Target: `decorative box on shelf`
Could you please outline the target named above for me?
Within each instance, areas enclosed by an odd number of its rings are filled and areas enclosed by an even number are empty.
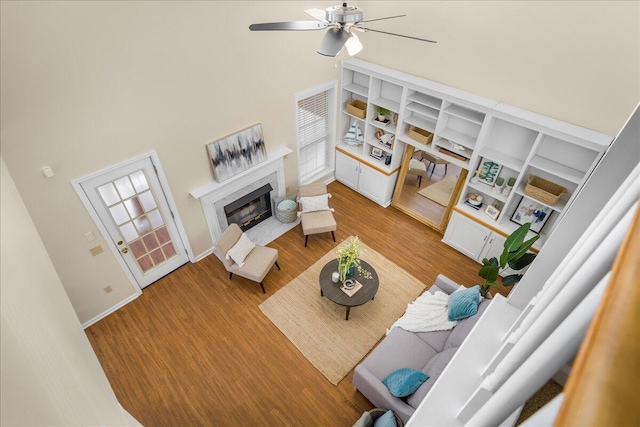
[[[464,156],[442,147],[439,147],[438,150],[440,152],[447,155],[457,159],[463,161],[467,160]]]
[[[409,136],[413,139],[421,143],[426,145],[432,142],[433,138],[433,133],[419,128],[414,126],[410,126],[409,131]]]
[[[347,112],[352,115],[359,118],[364,119],[366,115],[367,104],[361,100],[355,99],[351,99],[347,104]]]

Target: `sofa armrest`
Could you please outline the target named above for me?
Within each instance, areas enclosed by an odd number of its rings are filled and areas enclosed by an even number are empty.
[[[444,275],[441,274],[437,276],[434,285],[441,289],[444,293],[450,294],[457,290],[461,286]]]
[[[355,368],[353,379],[353,383],[358,390],[375,406],[380,408],[391,409],[395,413],[406,423],[414,412],[416,410],[402,400],[392,395],[384,384],[372,373],[364,366],[361,364]]]

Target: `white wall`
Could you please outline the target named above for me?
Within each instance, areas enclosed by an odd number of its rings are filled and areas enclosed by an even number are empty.
[[[335,62],[317,55],[314,48],[320,41],[323,33],[251,33],[247,27],[254,22],[305,18],[304,10],[318,3],[286,2],[270,4],[260,2],[1,2],[1,150],[81,321],[85,322],[133,294],[133,288],[108,250],[93,258],[88,250],[99,243],[106,249],[102,238],[87,243],[84,232],[99,233],[68,182],[153,149],[158,153],[196,256],[213,245],[199,202],[188,195],[189,191],[214,179],[204,145],[255,123],[262,122],[267,148],[285,145],[295,148],[295,92],[336,78]],[[285,160],[287,186],[295,190],[296,178],[294,153]],[[40,170],[47,163],[57,175],[46,180]],[[108,285],[114,290],[108,295],[102,289]]]
[[[407,17],[370,23],[371,28],[436,40],[436,45],[368,32],[359,37],[365,47],[357,57],[446,84],[478,95],[612,135],[617,133],[640,99],[640,1],[359,1],[358,6],[365,10],[365,20],[404,13]]]
[[[260,2],[220,2],[0,2],[0,94],[0,143],[3,156],[81,321],[86,322],[134,293],[110,252],[92,258],[87,250],[103,241],[86,242],[83,233],[97,230],[68,183],[72,180],[153,149],[158,152],[194,252],[199,255],[212,245],[199,202],[188,195],[189,191],[213,179],[204,144],[260,121],[269,147],[286,145],[295,150],[294,93],[338,77],[336,61],[316,54],[323,32],[251,33],[247,28],[250,23],[305,19],[304,9],[334,5],[336,1]],[[371,33],[362,34],[363,59],[610,134],[616,134],[638,99],[639,52],[638,3],[588,2],[420,2],[359,1],[368,19],[407,12],[408,18],[371,23],[370,27],[437,39],[436,45]],[[285,160],[287,186],[296,189],[295,154]],[[51,164],[57,175],[50,179],[43,178],[40,167]],[[115,290],[108,295],[102,291],[108,284]]]
[[[1,261],[0,275],[1,361],[0,424],[4,426],[32,426],[111,425],[130,426],[126,413],[122,409],[105,375],[79,322],[42,242],[3,160],[0,157]]]

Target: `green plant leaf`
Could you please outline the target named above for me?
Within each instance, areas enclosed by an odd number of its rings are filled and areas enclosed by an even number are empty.
[[[504,269],[508,263],[509,253],[508,249],[505,247],[500,257],[500,268]]]
[[[529,230],[531,223],[525,223],[516,230],[505,240],[504,247],[510,252],[514,252],[518,250],[521,246]]]
[[[487,265],[487,266],[482,267],[479,272],[479,276],[485,279],[490,282],[494,282],[497,279],[498,275],[498,270],[492,266],[491,265]]]
[[[509,254],[508,261],[509,263],[514,262],[521,258],[540,237],[540,235],[537,235],[522,244],[520,248],[516,251]]]
[[[525,253],[523,256],[516,260],[512,261],[509,262],[509,267],[512,269],[517,271],[522,269],[529,265],[536,258],[536,254],[530,253]]]
[[[514,275],[510,275],[503,278],[502,283],[505,286],[511,286],[517,283],[522,279],[523,275],[519,274],[512,274]]]

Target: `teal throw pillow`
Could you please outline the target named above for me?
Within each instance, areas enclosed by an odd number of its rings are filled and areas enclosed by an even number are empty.
[[[448,318],[450,321],[459,320],[469,317],[477,313],[480,300],[480,292],[479,287],[477,284],[476,286],[459,291],[454,292],[450,295],[449,302]]]
[[[409,368],[400,368],[387,376],[386,378],[382,380],[383,384],[387,387],[392,395],[400,398],[408,396],[415,392],[429,377],[426,373]]]
[[[386,412],[375,421],[374,426],[375,427],[397,427],[397,425],[394,414],[391,410],[389,410]]]

